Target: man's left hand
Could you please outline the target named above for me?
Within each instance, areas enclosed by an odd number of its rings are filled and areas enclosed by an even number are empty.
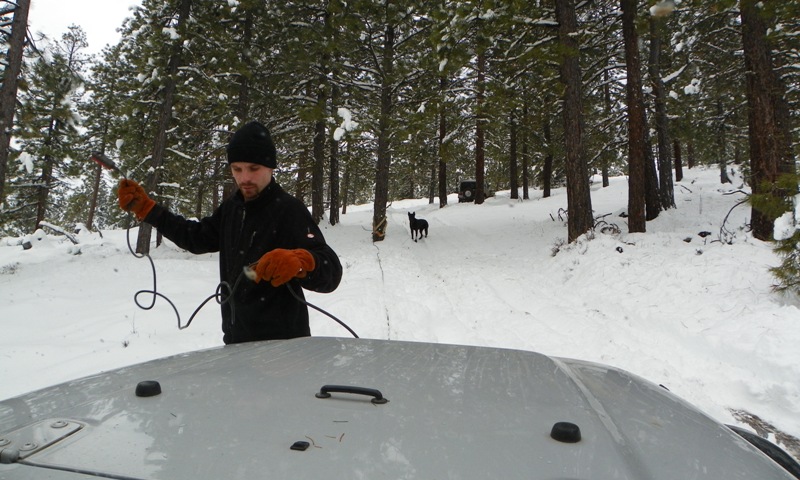
[[[265,254],[260,258],[255,267],[255,282],[257,283],[263,280],[269,281],[275,287],[279,286],[288,282],[294,278],[305,278],[308,272],[314,270],[315,266],[315,262],[314,258],[310,252],[304,249],[275,249]]]

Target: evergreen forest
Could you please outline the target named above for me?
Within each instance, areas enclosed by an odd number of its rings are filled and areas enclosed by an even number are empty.
[[[379,242],[385,234],[387,205],[399,198],[427,198],[443,207],[463,179],[477,180],[476,205],[496,191],[510,190],[513,198],[529,199],[529,190],[567,187],[569,242],[595,227],[588,182],[624,174],[629,178],[628,228],[633,232],[646,232],[646,222],[675,206],[673,192],[680,184],[683,170],[698,165],[718,165],[721,184],[733,168],[744,172],[749,183],[740,187],[752,194],[754,236],[771,241],[773,221],[790,209],[797,191],[796,166],[800,88],[800,1],[708,0],[245,0],[144,0],[119,27],[123,38],[97,55],[87,55],[86,34],[77,24],[58,38],[33,38],[24,27],[30,0],[0,1],[4,56],[0,148],[0,236],[22,236],[44,227],[63,231],[125,227],[129,219],[116,205],[116,175],[104,174],[91,155],[111,158],[125,174],[143,184],[158,201],[187,217],[207,217],[233,188],[224,149],[231,132],[251,119],[269,126],[278,149],[277,181],[309,206],[316,221],[335,225],[351,204],[374,204],[372,239]],[[796,240],[786,255],[797,255]]]

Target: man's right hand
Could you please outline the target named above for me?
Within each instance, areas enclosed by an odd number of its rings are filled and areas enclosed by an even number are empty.
[[[144,219],[154,206],[155,202],[148,196],[143,187],[134,181],[126,179],[122,179],[119,183],[118,195],[119,205],[123,210],[133,212],[136,217],[140,221]]]

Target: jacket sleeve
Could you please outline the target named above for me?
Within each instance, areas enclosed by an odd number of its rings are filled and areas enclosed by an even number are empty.
[[[144,220],[158,229],[159,232],[172,241],[178,246],[195,254],[200,254],[220,251],[220,210],[218,209],[209,217],[205,217],[199,221],[187,219],[171,212],[157,203]]]
[[[342,266],[338,256],[326,242],[319,228],[304,205],[300,204],[300,208],[294,210],[295,219],[292,223],[295,227],[292,234],[295,238],[297,248],[307,249],[315,259],[315,269],[304,278],[299,280],[300,285],[305,289],[321,293],[328,293],[334,291],[338,286],[342,277]]]
[[[309,250],[315,259],[315,269],[299,282],[306,289],[321,293],[328,293],[334,291],[338,286],[342,277],[342,267],[339,258],[329,245],[325,244]]]

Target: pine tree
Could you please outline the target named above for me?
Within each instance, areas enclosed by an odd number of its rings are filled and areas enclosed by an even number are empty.
[[[797,187],[787,191],[778,187],[778,179],[785,174],[794,177],[795,171],[794,161],[791,151],[791,138],[788,113],[784,104],[785,89],[782,80],[775,70],[770,44],[766,37],[772,13],[766,10],[766,6],[751,0],[741,0],[742,35],[746,70],[750,139],[751,186],[754,195],[765,194],[780,198],[795,195]],[[755,237],[762,240],[772,239],[774,215],[770,215],[755,203],[752,208],[751,228]]]
[[[14,224],[17,231],[34,231],[45,221],[63,222],[70,177],[76,172],[75,159],[81,158],[81,152],[75,148],[80,144],[78,128],[81,120],[77,117],[77,106],[80,102],[82,79],[89,58],[81,52],[87,47],[85,34],[80,27],[71,26],[60,41],[54,41],[45,47],[45,52],[35,60],[31,68],[26,90],[20,95],[22,105],[19,111],[19,129],[17,133],[21,153],[31,159],[35,169],[20,177],[14,179],[11,184],[13,203],[12,208],[16,211]]]
[[[105,61],[95,63],[86,83],[86,88],[91,94],[81,103],[80,108],[85,130],[83,137],[84,157],[99,153],[113,159],[119,158],[119,149],[122,145],[124,128],[118,113],[123,111],[126,91],[124,79],[128,73],[125,69],[125,63],[119,54],[120,46],[106,48],[103,54]],[[108,197],[115,185],[107,183],[101,166],[93,162],[85,162],[81,165],[84,182],[81,187],[82,195],[73,195],[70,199],[70,209],[75,217],[84,221],[88,228],[106,228],[119,223],[121,211],[116,208],[116,201]]]

